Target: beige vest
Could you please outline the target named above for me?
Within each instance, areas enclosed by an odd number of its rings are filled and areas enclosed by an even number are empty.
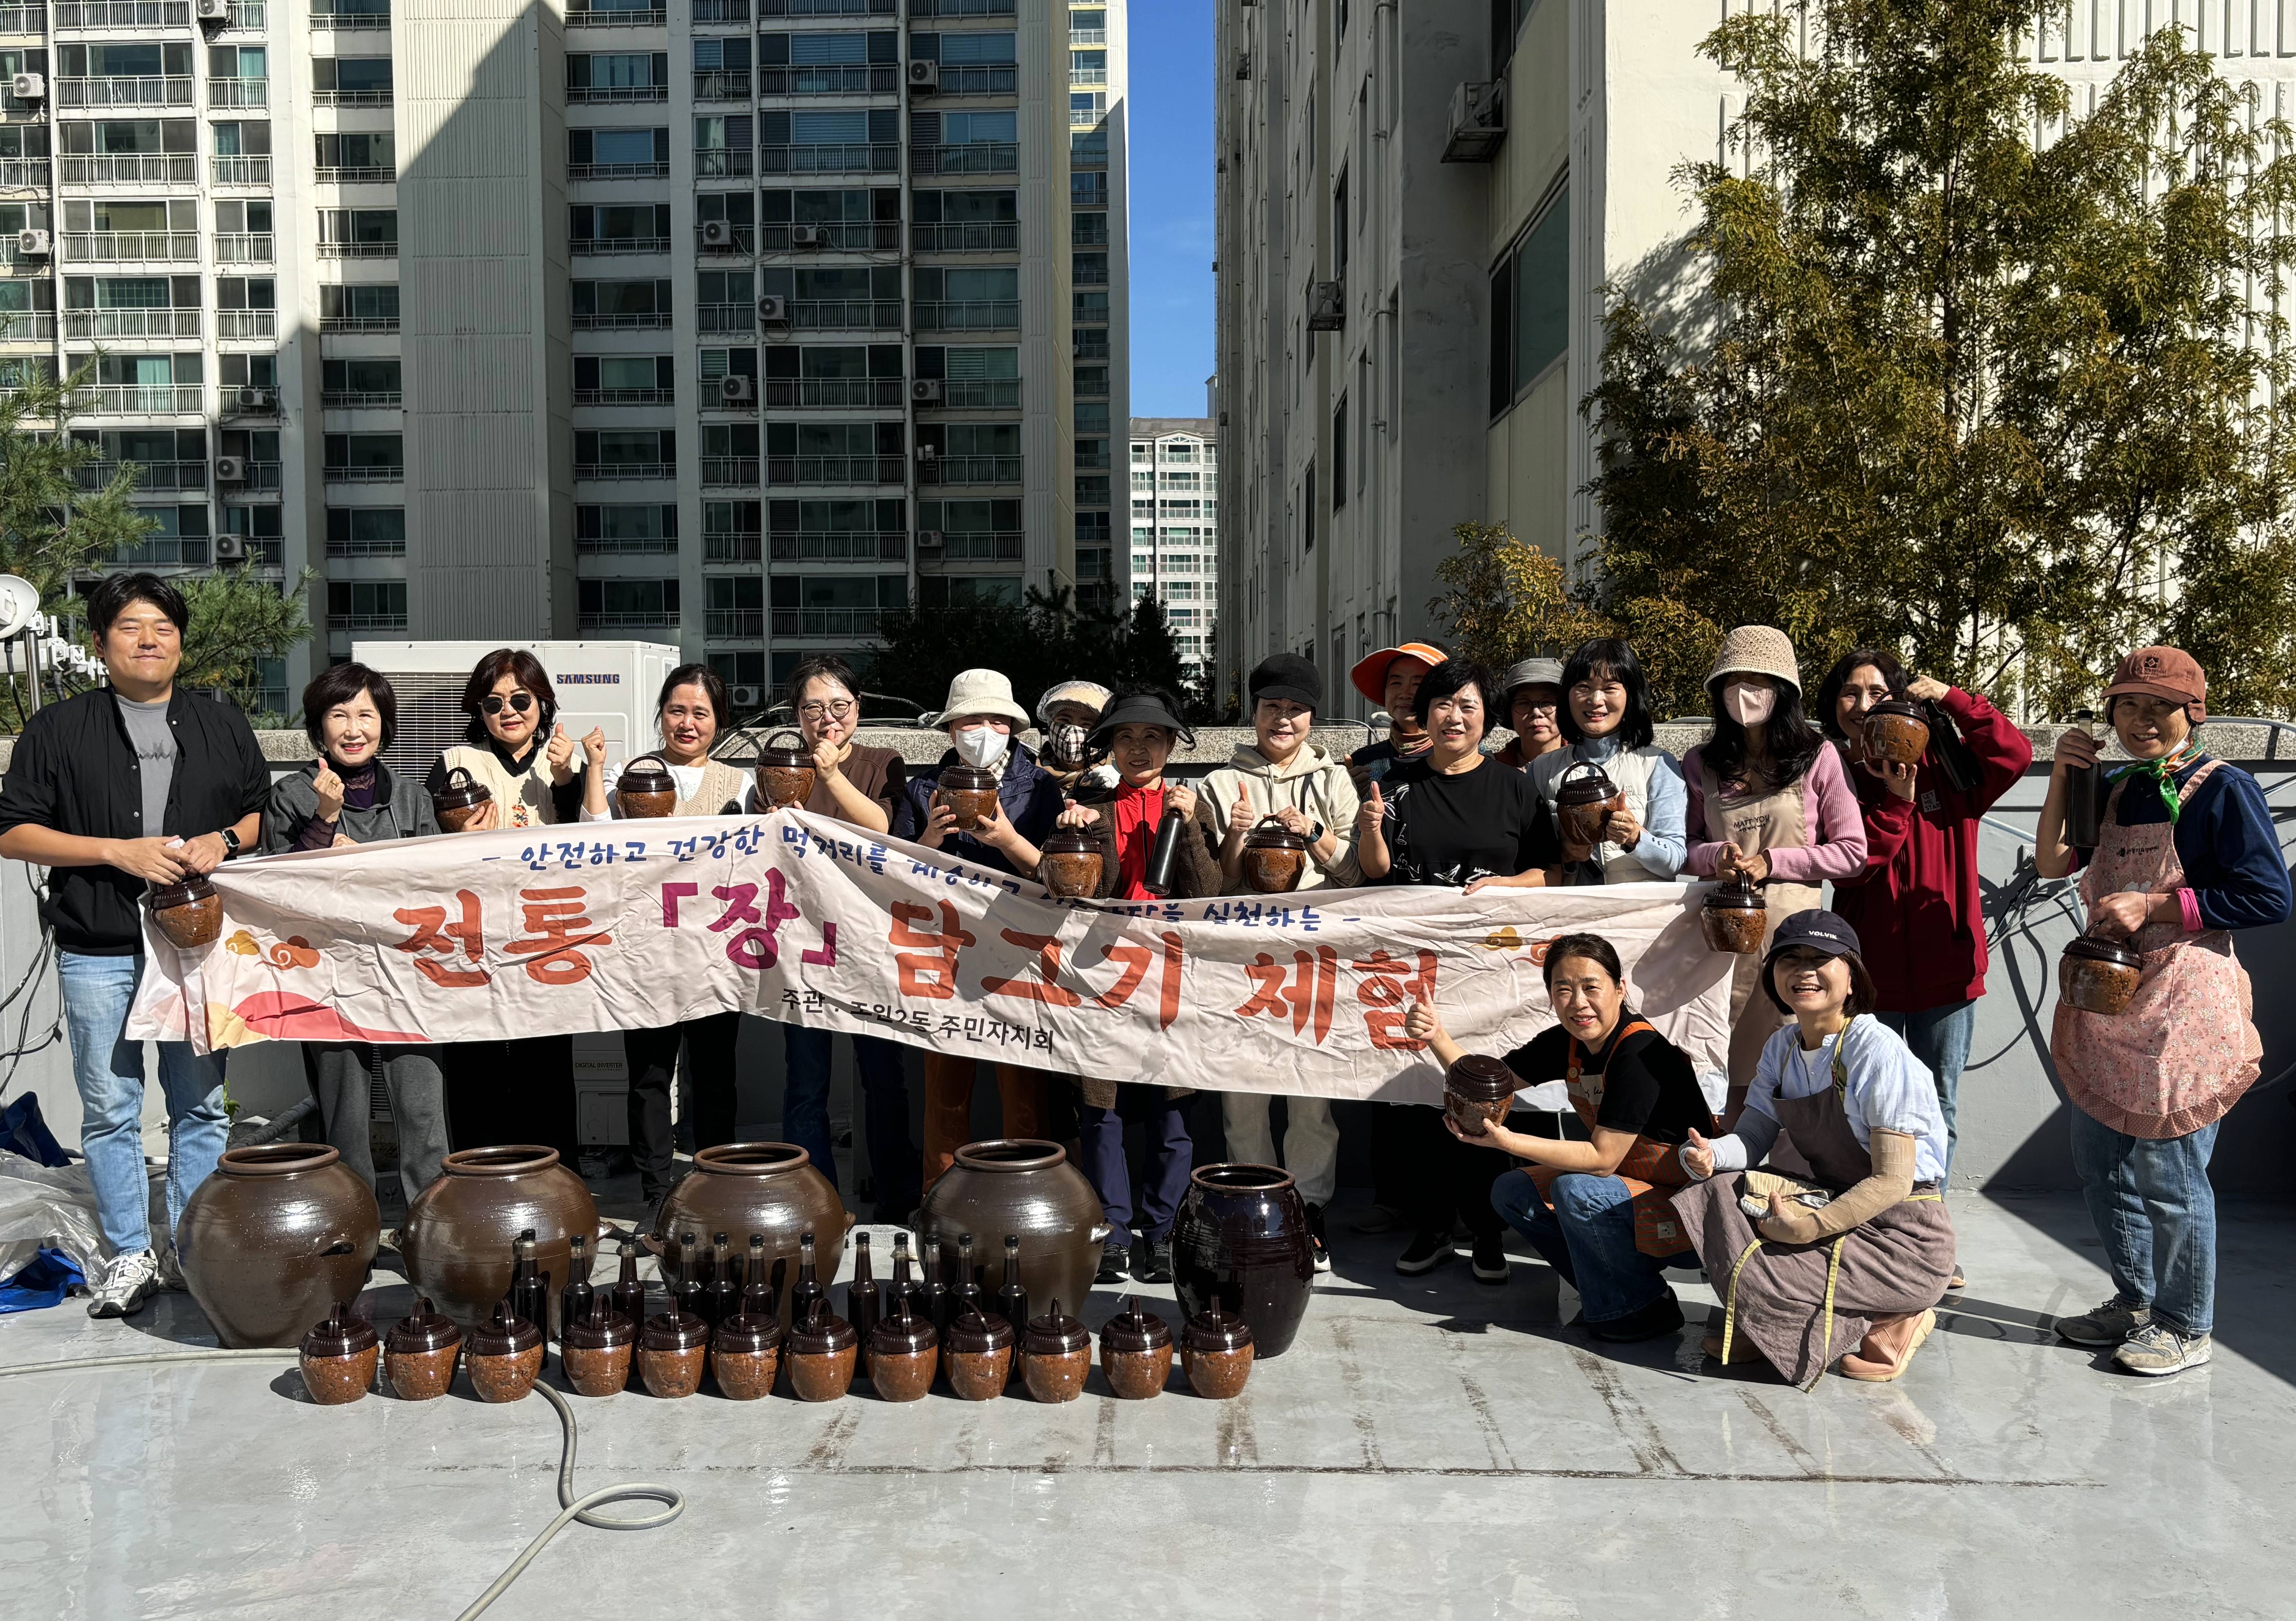
[[[546,744],[537,748],[528,771],[513,778],[489,747],[455,745],[443,751],[441,758],[445,769],[463,769],[489,790],[498,808],[497,827],[504,827],[550,825],[555,821]]]
[[[1621,792],[1628,810],[1639,824],[1647,825],[1649,786],[1658,760],[1667,757],[1665,751],[1653,745],[1635,750],[1615,749],[1609,758],[1595,763]],[[1534,760],[1526,769],[1550,823],[1555,819],[1556,793],[1565,772],[1580,761],[1576,746],[1567,745]],[[1614,843],[1604,842],[1594,851],[1606,883],[1670,881],[1673,876],[1652,871],[1633,852]]]

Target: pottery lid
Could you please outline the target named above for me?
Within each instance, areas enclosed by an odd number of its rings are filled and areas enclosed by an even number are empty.
[[[784,728],[770,736],[756,755],[757,769],[815,769],[814,758],[810,750],[805,746],[801,734],[792,729]],[[778,740],[784,737],[795,740],[789,747],[777,746]]]
[[[779,1349],[786,1335],[777,1315],[738,1312],[721,1321],[713,1341],[714,1351],[720,1354],[758,1354]]]
[[[1250,1346],[1253,1342],[1251,1329],[1240,1316],[1221,1312],[1216,1304],[1188,1321],[1184,1330],[1184,1346],[1188,1350],[1205,1354],[1230,1352]]]
[[[1028,1355],[1054,1355],[1090,1350],[1090,1333],[1079,1321],[1063,1312],[1058,1298],[1053,1298],[1048,1312],[1029,1321],[1021,1345]]]
[[[1523,1083],[1502,1059],[1484,1055],[1464,1054],[1446,1071],[1446,1089],[1464,1098],[1481,1102],[1494,1102],[1512,1096]]]
[[[1908,700],[1893,698],[1876,703],[1866,712],[1866,721],[1869,725],[1876,719],[1886,717],[1911,720],[1926,727],[1927,720],[1921,706]]]
[[[300,1342],[300,1354],[306,1357],[323,1358],[354,1356],[375,1347],[379,1338],[370,1321],[354,1312],[355,1302],[348,1301],[339,1304],[330,1316],[309,1329]]]
[[[2110,940],[2093,934],[2085,934],[2075,938],[2067,944],[2062,954],[2065,958],[2083,959],[2142,969],[2142,958],[2139,953],[2121,942]]]
[[[1555,802],[1558,806],[1578,806],[1607,801],[1618,794],[1619,790],[1600,767],[1587,761],[1578,761],[1568,768],[1555,791]]]
[[[210,882],[205,876],[193,874],[175,884],[152,885],[147,895],[147,904],[155,910],[166,909],[207,899],[216,893]]]
[[[684,1352],[707,1345],[712,1333],[707,1322],[695,1314],[672,1309],[647,1319],[639,1340],[641,1349],[658,1352]]]
[[[951,1322],[944,1337],[945,1349],[951,1354],[988,1354],[1011,1345],[1015,1337],[1012,1327],[1001,1315],[987,1312],[977,1306],[971,1306]]]
[[[964,792],[993,791],[998,787],[1000,779],[996,772],[958,761],[942,768],[937,779],[939,789],[946,792]]]
[[[934,1348],[939,1337],[931,1321],[913,1314],[906,1294],[898,1302],[895,1314],[880,1320],[870,1334],[869,1347],[870,1356],[913,1354]]]
[[[466,809],[490,802],[492,796],[489,789],[475,778],[467,769],[457,767],[449,770],[439,791],[433,795],[434,810],[447,810]]]
[[[1174,1337],[1169,1327],[1160,1317],[1139,1311],[1136,1298],[1128,1295],[1125,1299],[1125,1310],[1104,1324],[1102,1333],[1103,1354],[1146,1352],[1172,1345]]]
[[[384,1348],[393,1355],[427,1353],[459,1345],[463,1337],[462,1329],[451,1320],[436,1312],[429,1296],[417,1296],[410,1312],[389,1332]]]
[[[1704,909],[1717,911],[1767,909],[1767,901],[1755,886],[1742,876],[1721,884],[1708,892],[1702,904]]]
[[[1087,827],[1061,827],[1055,828],[1038,846],[1044,856],[1102,853],[1101,843]]]
[[[566,1320],[562,1325],[561,1341],[563,1347],[584,1350],[608,1350],[628,1345],[636,1337],[637,1329],[627,1315],[611,1309],[611,1294],[603,1291],[594,1294],[587,1317]]]
[[[788,1349],[791,1354],[826,1354],[859,1345],[859,1333],[849,1321],[828,1310],[826,1299],[816,1299],[804,1325],[791,1327],[787,1335]]]
[[[492,1319],[472,1331],[467,1348],[470,1355],[512,1355],[542,1345],[544,1337],[541,1329],[529,1320],[512,1313],[506,1301],[497,1303]]]
[[[640,756],[627,764],[617,780],[617,794],[676,794],[676,779],[664,762],[655,756]]]
[[[1245,847],[1250,849],[1279,849],[1304,852],[1308,847],[1308,841],[1285,827],[1278,818],[1270,815],[1262,818],[1250,830],[1244,840]]]

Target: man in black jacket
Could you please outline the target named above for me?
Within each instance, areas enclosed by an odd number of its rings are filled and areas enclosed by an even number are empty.
[[[144,960],[139,900],[144,889],[208,873],[257,838],[270,777],[253,732],[237,707],[176,687],[188,616],[183,596],[153,574],[107,575],[85,599],[91,635],[111,685],[41,710],[26,723],[0,792],[0,856],[50,869],[40,911],[53,937],[65,1020],[83,1111],[82,1145],[105,1239],[115,1252],[91,1295],[91,1316],[122,1316],[137,1310],[161,1282],[148,1223],[148,1181],[141,1144],[144,1053],[121,1035]],[[160,1042],[159,1067],[168,1115],[168,1214],[173,1229],[192,1191],[213,1169],[228,1137],[220,1056],[199,1057],[186,1042]]]

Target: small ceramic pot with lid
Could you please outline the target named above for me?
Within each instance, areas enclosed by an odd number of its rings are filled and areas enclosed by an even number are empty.
[[[678,796],[676,778],[660,758],[650,755],[636,758],[625,766],[617,781],[616,798],[619,815],[627,819],[668,818],[675,814]]]
[[[194,873],[174,884],[152,886],[146,899],[154,920],[170,942],[179,950],[195,950],[212,944],[220,935],[222,908],[220,898],[207,877]]]
[[[1308,840],[1287,828],[1277,816],[1271,815],[1263,817],[1245,837],[1242,857],[1242,873],[1248,889],[1256,893],[1286,893],[1297,889],[1306,872],[1309,859]]]
[[[383,1345],[383,1369],[390,1387],[400,1400],[417,1401],[439,1398],[447,1392],[463,1343],[463,1329],[451,1320],[435,1312],[428,1296],[417,1296],[411,1312],[390,1330]]]
[[[1254,1362],[1253,1333],[1242,1318],[1224,1312],[1216,1304],[1188,1321],[1182,1336],[1182,1362],[1190,1385],[1200,1397],[1215,1400],[1230,1400],[1242,1392]]]
[[[1174,1334],[1160,1317],[1140,1311],[1134,1297],[1127,1296],[1124,1311],[1103,1326],[1101,1342],[1101,1365],[1113,1394],[1122,1400],[1145,1400],[1160,1395],[1168,1381],[1175,1354]]]
[[[995,771],[958,761],[941,769],[935,797],[955,811],[956,831],[971,833],[996,813],[999,778]]]
[[[450,769],[439,791],[433,795],[434,816],[443,832],[456,833],[468,830],[492,801],[491,791],[463,767]]]
[[[1760,891],[1741,876],[1710,890],[1702,903],[1700,917],[1702,930],[1710,950],[1741,955],[1759,954],[1767,924],[1767,905]]]
[[[923,1398],[931,1387],[939,1360],[939,1335],[930,1320],[912,1315],[908,1296],[899,1296],[894,1315],[881,1320],[873,1329],[869,1341],[869,1377],[879,1397],[890,1402],[911,1402]]]
[[[825,1299],[816,1299],[805,1322],[788,1330],[786,1360],[792,1390],[804,1402],[834,1401],[848,1394],[858,1358],[859,1335],[849,1321],[830,1312]]]
[[[1091,899],[1099,896],[1105,871],[1100,841],[1086,828],[1062,827],[1055,828],[1040,845],[1041,858],[1037,875],[1039,882],[1057,899]]]
[[[768,810],[801,807],[816,789],[818,773],[812,753],[799,732],[785,728],[770,736],[757,754],[755,778],[758,796]],[[791,740],[784,747],[779,740],[785,738]]]
[[[330,1317],[311,1328],[299,1345],[299,1366],[307,1390],[316,1404],[333,1405],[353,1403],[366,1394],[373,1382],[380,1354],[380,1340],[372,1324],[354,1312],[352,1301],[340,1304]]]
[[[482,1401],[505,1403],[527,1396],[541,1370],[545,1351],[543,1329],[530,1320],[512,1314],[506,1301],[497,1304],[491,1320],[470,1332],[465,1362],[473,1387]]]
[[[712,1342],[711,1364],[720,1393],[729,1399],[747,1402],[770,1395],[779,1369],[785,1334],[777,1314],[741,1312],[726,1318],[718,1326]]]
[[[612,1309],[612,1296],[603,1292],[594,1295],[588,1316],[562,1324],[561,1342],[561,1366],[578,1394],[598,1399],[619,1393],[627,1387],[639,1329],[630,1318]]]
[[[2131,1004],[2142,980],[2142,955],[2125,943],[2087,934],[2070,942],[2060,957],[2060,996],[2064,1004],[2078,1010],[2106,1016],[2120,1015]]]
[[[1906,765],[1919,765],[1928,748],[1931,731],[1920,706],[1905,699],[1886,699],[1868,709],[1865,720],[1865,750],[1867,760]]]
[[[636,1360],[643,1382],[649,1394],[660,1399],[677,1399],[692,1395],[699,1388],[705,1368],[711,1332],[707,1321],[695,1314],[672,1309],[648,1319],[639,1337]]]
[[[1603,831],[1611,813],[1625,809],[1625,795],[1599,767],[1588,761],[1579,761],[1566,769],[1555,790],[1557,826],[1565,844],[1592,848],[1604,843]]]
[[[1014,1350],[1014,1331],[1001,1315],[985,1312],[973,1305],[951,1322],[943,1340],[942,1358],[952,1390],[963,1400],[989,1401],[1002,1395],[1008,1383]]]
[[[1489,1125],[1504,1123],[1521,1081],[1503,1060],[1484,1055],[1465,1054],[1446,1072],[1445,1111],[1462,1131],[1471,1136],[1484,1136]]]
[[[1062,1311],[1061,1302],[1055,1297],[1046,1313],[1031,1320],[1021,1340],[1024,1379],[1031,1395],[1040,1403],[1055,1403],[1072,1401],[1081,1394],[1092,1361],[1091,1336],[1080,1321]]]

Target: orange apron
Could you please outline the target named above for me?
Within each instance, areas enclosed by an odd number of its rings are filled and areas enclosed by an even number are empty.
[[[1639,1136],[1611,1175],[1625,1182],[1632,1193],[1636,1251],[1660,1259],[1688,1252],[1693,1246],[1671,1202],[1670,1190],[1686,1186],[1689,1179],[1681,1166],[1676,1147]],[[1604,1073],[1583,1073],[1584,1049],[1575,1039],[1570,1040],[1566,1083],[1574,1109],[1591,1132],[1595,1126],[1604,1092]],[[1545,1199],[1549,1198],[1552,1184],[1560,1174],[1572,1173],[1534,1163],[1524,1167]],[[1611,1045],[1612,1052],[1630,1034],[1653,1029],[1646,1021],[1636,1020],[1620,1029]],[[1707,1130],[1711,1132],[1716,1125],[1710,1115]]]

